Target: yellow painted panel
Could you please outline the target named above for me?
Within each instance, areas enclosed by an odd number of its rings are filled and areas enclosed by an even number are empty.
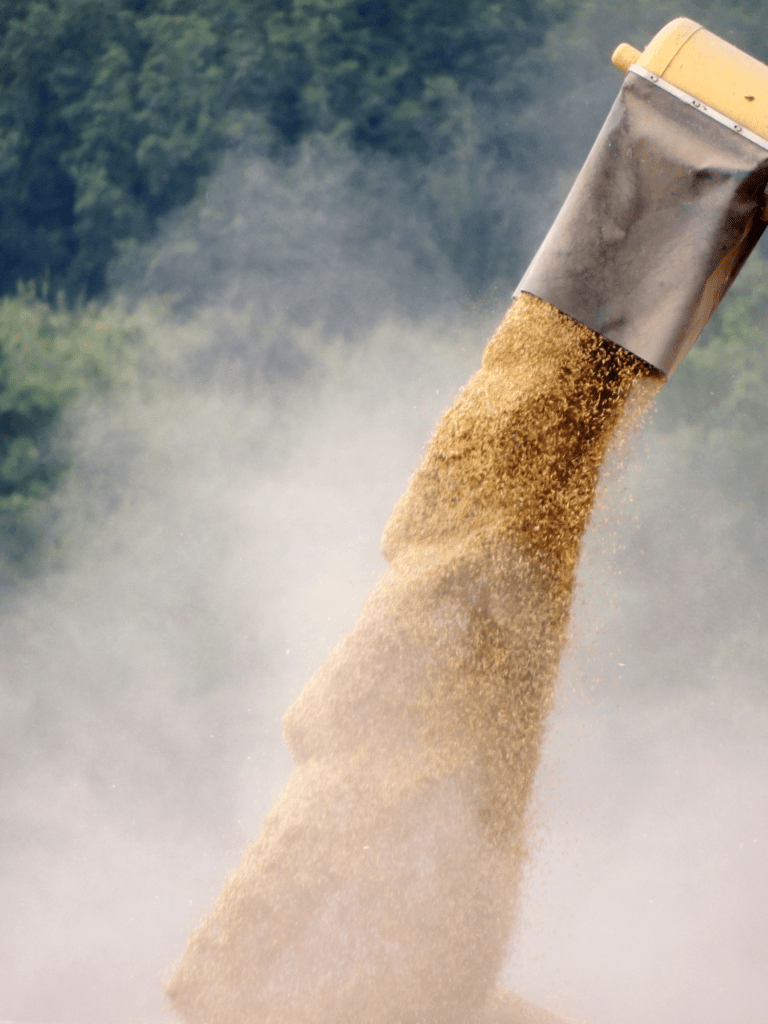
[[[667,25],[654,37],[636,61],[641,66],[688,93],[703,103],[768,140],[768,67],[687,18],[678,18]],[[614,54],[614,62],[625,71],[632,52],[628,44],[621,44]]]
[[[666,77],[665,73],[670,63],[684,45],[693,35],[701,30],[701,26],[690,19],[680,17],[674,20],[657,33],[645,49],[639,63],[649,71],[662,77]]]

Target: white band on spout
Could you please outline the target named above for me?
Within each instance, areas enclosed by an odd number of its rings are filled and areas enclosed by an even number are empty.
[[[690,94],[666,81],[661,77],[650,72],[645,68],[637,64],[630,65],[629,71],[641,77],[672,95],[688,105],[693,107],[702,113],[768,151],[768,140],[757,134],[713,108],[707,106]]]

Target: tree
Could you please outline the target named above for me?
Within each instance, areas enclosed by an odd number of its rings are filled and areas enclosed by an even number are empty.
[[[129,0],[5,0],[0,13],[0,293],[13,291],[18,281],[48,279],[70,297],[95,295],[104,287],[106,266],[122,239],[147,239],[161,216],[197,194],[225,147],[246,143],[276,155],[313,131],[344,137],[355,148],[426,160],[454,145],[462,107],[544,38],[547,27],[565,11],[565,0],[265,0],[146,0],[138,4]]]
[[[45,525],[45,500],[52,494],[69,461],[61,442],[60,430],[66,409],[77,401],[118,386],[123,379],[131,379],[131,355],[139,338],[135,329],[125,326],[115,310],[97,315],[92,311],[73,313],[63,310],[54,311],[45,303],[28,294],[0,300],[0,538],[0,581],[10,573],[27,569]]]

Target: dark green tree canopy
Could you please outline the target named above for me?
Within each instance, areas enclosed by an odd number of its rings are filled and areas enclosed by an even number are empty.
[[[521,54],[541,43],[549,25],[565,8],[565,0],[220,0],[6,0],[0,6],[0,293],[12,292],[20,280],[48,280],[71,297],[96,294],[103,288],[105,268],[121,239],[147,239],[160,216],[193,197],[225,147],[246,143],[277,153],[313,132],[343,136],[354,148],[380,150],[395,156],[425,159],[453,145],[459,106],[509,71]]]

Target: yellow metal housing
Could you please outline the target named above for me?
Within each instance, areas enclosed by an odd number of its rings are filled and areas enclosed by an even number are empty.
[[[688,18],[678,18],[666,25],[651,41],[642,53],[624,42],[617,48],[612,59],[615,65],[626,72],[632,64],[637,64],[699,100],[706,105],[768,140],[768,67]]]

